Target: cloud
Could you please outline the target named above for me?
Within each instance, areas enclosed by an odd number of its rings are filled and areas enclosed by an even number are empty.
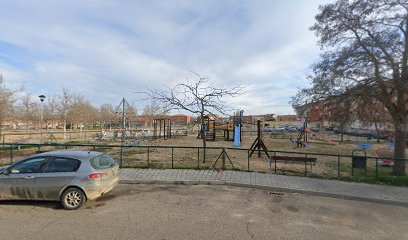
[[[139,98],[133,91],[143,91],[146,87],[159,89],[184,80],[193,71],[209,77],[221,86],[231,86],[244,83],[250,90],[246,95],[228,100],[239,108],[252,113],[293,113],[288,103],[291,96],[296,93],[296,89],[306,85],[305,76],[309,65],[317,58],[318,50],[315,45],[316,39],[308,29],[314,20],[318,5],[328,1],[258,1],[230,0],[190,1],[186,0],[164,1],[110,1],[106,0],[77,2],[67,1],[36,1],[7,1],[2,4],[3,11],[0,17],[0,69],[9,85],[17,86],[24,83],[27,92],[52,95],[59,93],[64,86],[84,95],[95,104],[119,102],[123,96],[128,98],[130,102]]]

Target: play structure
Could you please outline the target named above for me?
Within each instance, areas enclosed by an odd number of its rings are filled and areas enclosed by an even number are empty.
[[[308,136],[309,134],[315,138],[320,140],[328,144],[337,146],[339,143],[333,141],[322,135],[315,132],[308,128],[308,122],[307,118],[304,118],[303,122],[303,126],[300,131],[298,136],[297,136],[296,140],[291,139],[291,141],[297,144],[297,147],[306,147],[306,143],[308,142]]]
[[[114,128],[113,130],[114,134],[114,139],[119,136],[118,135],[119,131],[121,132],[121,138],[122,144],[125,143],[126,139],[126,132],[127,128],[130,128],[130,119],[135,115],[131,109],[133,109],[132,108],[125,98],[123,97],[120,103],[115,109],[114,115],[115,117],[115,121],[113,122]],[[102,128],[101,131],[101,135],[103,131],[103,129]]]
[[[171,139],[172,138],[171,129],[171,121],[172,120],[163,118],[153,119],[153,139],[161,139],[161,138],[165,140],[167,139]]]
[[[270,154],[269,156],[268,150],[262,139],[261,125],[261,121],[259,120],[257,120],[257,137],[251,146],[249,150],[249,156],[247,157],[251,157],[256,150],[258,153],[258,158],[262,157],[261,156],[261,149],[266,154],[269,159],[270,159]]]
[[[238,136],[240,142],[242,142],[242,111],[238,111],[235,115],[230,117],[231,121],[227,122],[217,123],[216,119],[212,119],[208,116],[204,116],[204,119],[197,137],[199,139],[205,137],[207,141],[215,141],[218,139],[222,139],[226,141],[232,141]]]
[[[379,148],[379,149],[375,151],[377,155],[379,158],[377,161],[378,166],[393,166],[394,164],[394,159],[393,161],[394,155],[394,153],[392,148],[386,147],[384,148]]]
[[[209,116],[204,116],[204,119],[201,125],[200,130],[197,137],[198,139],[202,139],[204,136],[207,141],[215,141],[216,139],[216,131],[215,120],[210,118]]]

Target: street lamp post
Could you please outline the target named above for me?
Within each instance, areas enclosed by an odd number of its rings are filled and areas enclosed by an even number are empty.
[[[41,104],[40,119],[40,131],[41,143],[43,143],[43,129],[42,131],[43,123],[43,104],[42,104],[44,101],[46,97],[45,95],[42,95],[38,96],[40,100]]]

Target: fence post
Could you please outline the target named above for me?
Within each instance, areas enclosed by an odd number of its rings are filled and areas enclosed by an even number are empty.
[[[120,167],[122,167],[123,159],[123,146],[121,146],[120,149]]]
[[[307,157],[307,154],[305,154],[305,170],[304,174],[306,177],[307,173],[307,159],[306,161]]]
[[[200,150],[199,146],[197,149],[198,149],[198,153],[197,164],[197,168],[200,169],[200,157],[198,156],[200,156],[199,152],[200,153],[199,149]]]
[[[250,169],[250,151],[248,148],[247,155],[247,170],[249,173]]]
[[[274,159],[274,171],[276,175],[277,171],[277,162],[275,161],[277,161],[275,157]],[[276,152],[274,152],[274,156],[276,157]]]
[[[337,167],[338,173],[337,172],[337,177],[340,178],[340,155],[338,155]]]
[[[198,162],[201,161],[200,160],[200,147],[197,147],[197,158]],[[199,163],[198,164],[199,167]]]
[[[171,167],[173,170],[174,156],[174,147],[172,147],[171,150],[172,150],[171,159]]]
[[[375,176],[375,180],[378,180],[378,158],[375,158],[375,163],[376,169]]]
[[[147,166],[149,169],[150,163],[150,147],[147,147]]]
[[[10,145],[10,164],[14,163],[13,162],[13,145]]]
[[[225,170],[225,166],[226,154],[224,146],[222,149],[222,170]]]

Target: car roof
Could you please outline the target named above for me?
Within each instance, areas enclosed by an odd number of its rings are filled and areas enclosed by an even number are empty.
[[[102,154],[104,154],[103,153],[95,151],[72,150],[61,150],[57,151],[54,151],[46,152],[34,155],[34,157],[40,157],[38,156],[47,157],[59,157],[74,158],[83,161],[89,160],[93,158]]]

